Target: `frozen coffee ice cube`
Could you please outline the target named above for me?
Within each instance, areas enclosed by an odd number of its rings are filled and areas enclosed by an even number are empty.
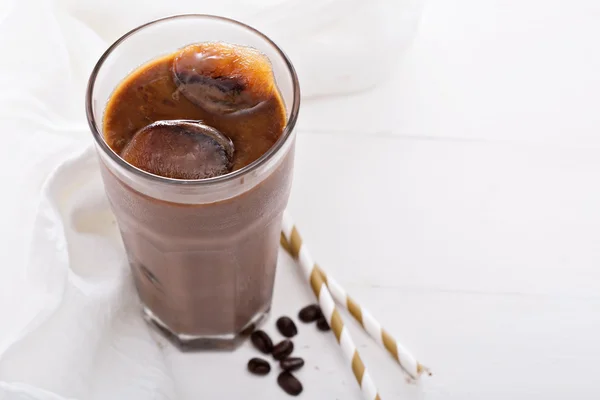
[[[136,133],[121,153],[121,157],[131,164],[143,170],[158,175],[178,179],[206,179],[225,174],[231,171],[234,149],[232,141],[216,129],[208,126],[199,121],[187,120],[170,120],[168,121],[157,121],[143,128]]]
[[[191,102],[208,111],[219,114],[225,114],[250,109],[274,96],[275,85],[271,65],[267,57],[253,48],[217,42],[207,42],[192,45],[185,47],[175,56],[172,67],[174,80],[180,92]]]

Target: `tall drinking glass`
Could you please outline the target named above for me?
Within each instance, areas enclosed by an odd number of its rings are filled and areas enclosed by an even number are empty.
[[[86,99],[87,118],[95,141],[106,192],[119,227],[145,317],[181,348],[232,348],[268,314],[271,305],[282,214],[286,206],[291,186],[295,135],[293,129],[298,116],[300,97],[298,82],[293,66],[284,53],[267,37],[253,28],[226,18],[204,15],[180,15],[153,21],[132,30],[119,39],[102,55],[90,77]],[[287,123],[279,140],[260,158],[243,168],[228,174],[204,180],[178,180],[150,174],[127,163],[107,145],[103,138],[102,123],[105,107],[113,91],[128,74],[141,65],[159,56],[171,53],[189,44],[207,41],[218,41],[253,47],[268,56],[286,109]]]

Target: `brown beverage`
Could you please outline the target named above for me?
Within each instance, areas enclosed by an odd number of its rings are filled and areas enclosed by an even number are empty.
[[[270,170],[267,176],[253,178],[257,183],[247,190],[241,190],[218,201],[183,203],[157,198],[132,187],[104,162],[101,169],[108,197],[118,221],[138,292],[148,318],[170,334],[177,343],[195,347],[221,347],[235,344],[241,333],[256,324],[269,310],[272,296],[281,219],[290,192],[293,155],[293,146]],[[274,79],[269,60],[255,49],[221,43],[197,43],[153,60],[135,70],[116,87],[107,104],[103,120],[103,137],[108,146],[130,164],[150,174],[178,180],[211,179],[246,167],[261,157],[279,140],[286,125],[286,111]],[[235,184],[244,185],[246,177],[242,176]]]

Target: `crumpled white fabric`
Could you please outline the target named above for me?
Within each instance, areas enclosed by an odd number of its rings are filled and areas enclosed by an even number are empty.
[[[241,19],[262,29],[290,53],[300,73],[304,94],[310,97],[361,90],[373,85],[393,68],[393,51],[402,47],[409,35],[401,34],[396,25],[404,17],[398,13],[392,24],[385,23],[385,0],[379,4],[355,0],[328,0],[314,3],[301,0],[202,1],[152,2],[145,0],[95,2],[79,0],[6,0],[0,3],[0,130],[2,135],[0,177],[5,188],[0,198],[2,261],[0,275],[0,399],[177,399],[177,393],[162,354],[142,319],[115,221],[105,197],[84,113],[84,94],[88,76],[95,62],[110,42],[126,31],[150,19],[182,12],[216,13]],[[404,0],[407,20],[411,19],[418,1]],[[344,79],[329,79],[330,72]],[[350,29],[361,23],[364,29]]]

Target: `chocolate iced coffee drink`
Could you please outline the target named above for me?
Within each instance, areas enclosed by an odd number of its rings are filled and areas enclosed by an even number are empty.
[[[286,141],[288,114],[274,76],[269,58],[254,48],[220,42],[201,42],[182,47],[169,54],[160,56],[136,68],[118,84],[108,99],[103,115],[102,134],[104,142],[118,157],[108,158],[101,153],[101,170],[108,198],[116,216],[135,282],[147,318],[168,333],[177,343],[186,347],[231,347],[269,311],[273,290],[282,215],[290,193],[293,156],[293,139]]]

